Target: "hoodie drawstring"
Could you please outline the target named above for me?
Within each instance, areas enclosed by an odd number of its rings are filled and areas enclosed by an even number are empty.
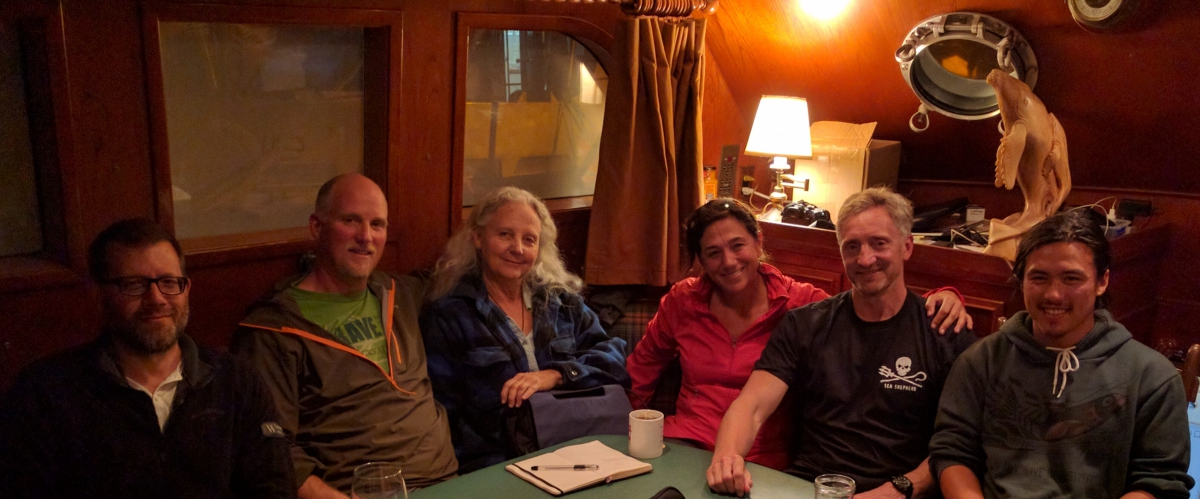
[[[1045,347],[1049,350],[1058,352],[1055,364],[1055,371],[1054,384],[1052,388],[1052,393],[1058,399],[1065,389],[1068,379],[1068,373],[1075,371],[1079,368],[1079,360],[1072,350],[1076,347],[1072,346],[1073,347],[1063,348]],[[1062,379],[1061,387],[1059,383],[1060,374]]]

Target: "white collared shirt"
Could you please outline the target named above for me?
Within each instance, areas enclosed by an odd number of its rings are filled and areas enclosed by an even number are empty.
[[[182,360],[172,373],[152,392],[132,379],[127,377],[126,380],[130,386],[146,394],[151,397],[161,431],[165,430],[165,424],[169,417],[178,384],[182,381]]]

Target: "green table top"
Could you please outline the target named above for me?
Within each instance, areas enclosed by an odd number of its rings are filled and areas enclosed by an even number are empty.
[[[667,443],[662,457],[646,460],[655,467],[652,472],[607,484],[603,484],[564,495],[572,499],[606,498],[647,499],[665,487],[674,486],[688,499],[728,497],[714,493],[707,487],[705,472],[711,461],[712,453],[705,450]],[[410,499],[464,498],[469,499],[547,498],[554,497],[505,470],[505,466],[530,456],[523,457],[502,463],[411,493]],[[748,497],[758,499],[789,498],[808,498],[813,496],[813,488],[810,482],[758,465],[749,463],[753,486]],[[618,451],[627,452],[627,437],[623,435],[601,435],[581,438],[540,451],[534,455],[555,450],[561,447],[597,440]]]

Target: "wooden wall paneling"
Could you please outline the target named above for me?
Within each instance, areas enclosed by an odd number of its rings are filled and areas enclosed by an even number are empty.
[[[1174,299],[1159,299],[1156,307],[1154,321],[1154,335],[1151,345],[1157,347],[1161,345],[1173,345],[1180,351],[1186,351],[1191,344],[1200,343],[1200,332],[1196,326],[1197,319],[1200,315],[1200,302]]]
[[[19,369],[35,359],[94,338],[99,322],[97,307],[84,282],[86,246],[99,231],[118,218],[157,216],[163,186],[170,182],[153,170],[160,163],[151,136],[162,132],[161,120],[150,113],[162,100],[146,81],[160,82],[147,62],[158,60],[147,52],[153,42],[147,16],[210,12],[212,21],[229,11],[231,22],[309,22],[354,24],[387,28],[389,93],[386,100],[386,167],[381,178],[389,198],[390,235],[381,268],[397,272],[432,266],[452,228],[449,213],[459,208],[450,201],[453,132],[455,13],[573,16],[610,34],[623,17],[617,5],[475,0],[397,3],[392,0],[277,0],[217,0],[213,2],[113,0],[99,3],[88,0],[35,0],[0,4],[0,15],[42,4],[61,21],[61,30],[49,38],[61,44],[62,78],[55,80],[55,121],[59,148],[69,265],[53,267],[58,276],[18,277],[18,288],[0,288],[0,314],[11,318],[0,330],[0,389],[5,388]],[[193,312],[190,332],[209,345],[221,346],[252,301],[276,281],[294,271],[296,256],[312,246],[303,229],[277,234],[260,234],[225,243],[223,250],[199,251],[213,241],[187,242],[189,273],[198,281],[190,299]],[[570,262],[573,235],[582,213],[566,214],[562,244]],[[382,43],[382,31],[368,30],[368,44]],[[395,21],[371,23],[387,15]],[[364,151],[369,159],[380,152]],[[0,267],[0,282],[8,274]]]
[[[1138,199],[1150,201],[1154,210],[1152,217],[1136,219],[1132,227],[1150,237],[1114,242],[1114,254],[1119,256],[1122,265],[1141,269],[1118,277],[1110,285],[1111,307],[1120,320],[1142,341],[1152,344],[1162,337],[1173,336],[1190,343],[1200,342],[1200,332],[1193,332],[1192,319],[1184,311],[1200,309],[1200,295],[1194,283],[1200,282],[1200,267],[1193,262],[1200,251],[1200,195],[1110,188],[1075,187],[1065,203],[1076,206],[1100,202],[1106,209],[1120,199]],[[1021,209],[1023,201],[1019,192],[1000,189],[986,183],[924,180],[903,180],[899,189],[917,204],[930,204],[963,196],[985,208],[988,218],[1004,217]],[[1161,259],[1161,265],[1155,267],[1139,260]],[[1132,249],[1125,246],[1131,241],[1137,243]],[[1157,305],[1143,302],[1148,299],[1155,301]]]
[[[398,156],[399,148],[391,138],[400,135],[392,133],[394,127],[399,126],[399,120],[394,121],[389,118],[398,115],[399,99],[393,97],[393,88],[397,96],[402,88],[401,75],[401,62],[402,50],[392,50],[393,46],[399,47],[402,42],[402,14],[398,14],[387,27],[364,28],[363,95],[363,109],[364,135],[363,166],[365,175],[375,180],[386,193],[391,192],[388,173],[398,162],[393,155]],[[388,239],[396,236],[389,232]]]
[[[85,280],[87,246],[98,232],[115,220],[136,216],[153,217],[146,115],[136,2],[97,2],[79,0],[10,2],[0,5],[0,15],[11,15],[20,10],[45,7],[47,60],[51,67],[50,90],[61,184],[61,216],[65,226],[66,264],[35,260],[16,275],[12,267],[0,268],[0,282],[16,277],[0,296],[0,316],[7,318],[0,330],[0,389],[6,387],[19,369],[36,359],[95,337],[98,314]]]
[[[220,349],[226,348],[237,325],[244,318],[249,306],[270,291],[275,284],[298,272],[298,257],[292,252],[271,258],[251,261],[239,261],[216,265],[194,268],[189,264],[188,273],[192,281],[189,297],[191,313],[186,332],[201,344]]]
[[[454,50],[454,7],[425,3],[406,10],[403,72],[406,76],[399,111],[402,122],[398,135],[401,151],[390,182],[396,194],[389,196],[390,222],[396,229],[401,251],[385,254],[385,263],[390,270],[404,272],[433,266],[451,232],[450,213],[459,213],[451,199],[451,148],[453,106]]]
[[[95,2],[88,0],[62,0],[66,57],[69,69],[70,109],[77,176],[65,188],[67,199],[73,198],[83,209],[79,225],[73,228],[79,235],[84,247],[103,229],[116,220],[133,217],[153,218],[155,214],[148,117],[145,101],[146,91],[137,5],[134,1]]]
[[[1169,239],[1168,227],[1156,226],[1113,242],[1112,249],[1111,275],[1107,291],[1115,298],[1108,307],[1116,320],[1126,326],[1136,339],[1146,344],[1152,344],[1157,291],[1159,280],[1160,263],[1166,251],[1166,244]]]
[[[1037,0],[935,0],[907,3],[853,2],[838,18],[825,22],[814,20],[790,0],[768,0],[723,4],[710,19],[708,43],[747,122],[751,120],[758,99],[763,93],[808,97],[812,119],[878,123],[875,137],[903,141],[902,178],[989,181],[999,136],[995,130],[997,117],[968,123],[932,113],[929,130],[920,134],[910,131],[906,122],[920,104],[901,76],[893,54],[914,24],[932,15],[960,10],[991,14],[1015,26],[1030,40],[1041,70],[1035,91],[1061,122],[1067,135],[1076,185],[1200,193],[1200,177],[1184,174],[1200,155],[1200,141],[1171,139],[1200,126],[1200,101],[1192,91],[1194,76],[1200,69],[1200,51],[1181,49],[1200,43],[1200,11],[1189,2],[1173,1],[1141,5],[1146,21],[1126,29],[1100,33],[1089,32],[1075,25],[1063,3]]]
[[[706,39],[704,83],[702,103],[702,122],[703,144],[702,158],[705,165],[719,165],[721,161],[721,149],[724,145],[735,144],[739,145],[739,153],[743,152],[750,128],[730,91],[726,80],[719,63],[713,56]],[[735,188],[740,189],[740,184],[735,182]]]
[[[83,285],[26,290],[20,293],[0,294],[0,313],[4,318],[4,323],[0,327],[0,393],[3,393],[21,368],[33,361],[55,352],[79,345],[94,338],[98,334],[99,310],[91,287]]]
[[[832,295],[849,289],[834,232],[773,223],[761,223],[762,243],[768,256],[767,262],[779,268],[781,272],[794,278],[811,284]]]
[[[968,308],[975,322],[974,330],[981,337],[990,334],[998,329],[1001,317],[1010,317],[1024,307],[1020,295],[1016,292],[1011,280],[1011,266],[1001,258],[972,252],[924,245],[915,245],[912,256],[905,265],[905,284],[915,289],[926,290],[947,286],[954,286],[963,294]]]

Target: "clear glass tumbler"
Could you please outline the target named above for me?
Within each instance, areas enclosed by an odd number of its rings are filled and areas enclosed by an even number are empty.
[[[851,478],[847,476],[836,474],[824,474],[817,477],[814,481],[814,488],[815,490],[814,499],[851,499],[855,493],[855,481]]]
[[[407,499],[407,491],[400,467],[397,463],[379,462],[371,462],[355,467],[352,488],[352,499]]]

